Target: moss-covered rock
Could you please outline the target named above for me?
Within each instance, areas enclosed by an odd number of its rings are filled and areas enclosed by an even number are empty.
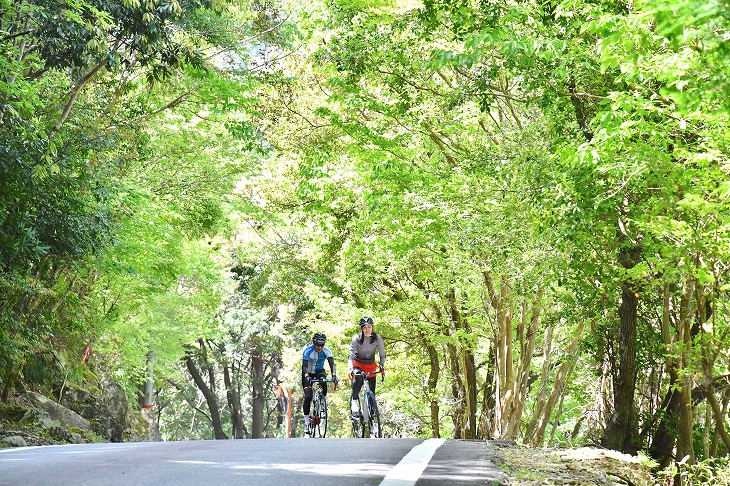
[[[72,426],[87,431],[91,430],[91,426],[90,422],[75,412],[48,398],[40,394],[28,391],[27,395],[35,407],[47,413],[54,422],[57,422],[65,426]]]
[[[124,433],[127,426],[128,404],[124,390],[115,382],[106,375],[102,375],[98,381],[89,382],[84,386],[75,386],[67,388],[60,400],[63,405],[79,414],[89,421],[91,430],[106,440],[112,442],[120,442],[124,440]]]
[[[25,439],[18,435],[3,437],[0,441],[0,447],[24,447],[28,445]]]
[[[29,411],[28,407],[17,405],[0,405],[0,422],[8,422],[8,423],[20,421],[25,414]]]

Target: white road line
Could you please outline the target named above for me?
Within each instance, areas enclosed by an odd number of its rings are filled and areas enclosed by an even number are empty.
[[[380,484],[380,486],[414,486],[427,466],[434,453],[445,441],[445,439],[428,439],[423,442],[411,450],[385,477]]]

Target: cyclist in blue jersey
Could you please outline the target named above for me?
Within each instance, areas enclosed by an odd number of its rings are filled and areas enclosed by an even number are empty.
[[[337,379],[333,354],[330,349],[325,346],[326,336],[322,333],[318,332],[313,335],[312,343],[304,348],[302,358],[302,384],[304,391],[304,398],[303,407],[305,435],[308,435],[308,429],[310,417],[311,403],[313,396],[313,391],[311,385],[311,378],[327,377],[324,364],[327,360],[332,376],[332,380],[337,383]],[[326,395],[327,391],[327,384],[322,384],[324,394]]]

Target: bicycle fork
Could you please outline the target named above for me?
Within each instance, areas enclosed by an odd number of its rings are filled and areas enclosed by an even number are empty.
[[[363,403],[361,408],[363,417],[364,423],[368,423],[370,419],[370,414],[371,410],[370,409],[371,397],[372,393],[369,390],[364,392],[363,399],[364,397]]]
[[[319,392],[315,395],[315,399],[313,400],[315,413],[314,414],[314,420],[315,426],[319,424],[321,420],[323,411],[322,400],[323,399]]]

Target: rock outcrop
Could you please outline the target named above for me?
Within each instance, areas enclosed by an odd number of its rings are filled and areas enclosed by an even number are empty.
[[[128,405],[125,393],[121,386],[103,374],[96,386],[82,388],[78,387],[68,388],[62,395],[61,402],[64,406],[76,412],[90,421],[92,430],[104,439],[113,442],[121,442],[125,440],[124,435],[127,428]]]
[[[38,409],[46,413],[53,422],[57,422],[65,426],[71,426],[86,431],[91,431],[91,426],[90,422],[75,412],[59,404],[40,394],[32,392],[27,392],[27,395],[33,405]]]
[[[12,403],[5,405],[0,404],[0,448],[16,446],[92,442],[155,441],[161,440],[154,411],[146,409],[138,410],[130,409],[124,389],[106,375],[96,379],[92,374],[93,378],[81,385],[66,386],[60,393],[60,402],[36,392],[28,391],[13,398]]]

